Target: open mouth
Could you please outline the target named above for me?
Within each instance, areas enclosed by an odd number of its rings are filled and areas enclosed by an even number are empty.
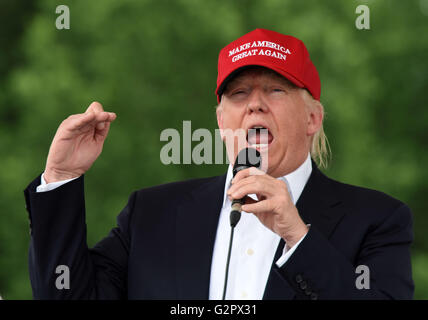
[[[274,138],[272,134],[269,130],[269,129],[263,126],[259,125],[255,125],[248,129],[247,137],[247,141],[249,145],[249,146],[253,147],[257,149],[262,149],[266,148],[273,142]]]

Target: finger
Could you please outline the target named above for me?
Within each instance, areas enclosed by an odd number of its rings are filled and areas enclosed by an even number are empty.
[[[89,112],[82,114],[70,116],[67,120],[70,122],[67,124],[67,128],[71,131],[85,132],[92,129],[100,123],[112,121],[117,117],[107,112],[101,112],[99,113]]]
[[[110,113],[104,112],[105,114],[101,114],[97,115],[96,120],[99,122],[96,122],[96,129],[98,130],[102,130],[107,126],[105,125],[109,124],[117,118],[116,114],[114,113],[108,112]],[[104,120],[102,119],[107,118]],[[108,115],[105,115],[106,113]]]
[[[96,113],[90,112],[87,114],[91,115],[92,113],[93,117],[88,116],[88,118],[83,120],[76,128],[77,129],[85,131],[91,129],[95,126],[108,120],[109,116],[108,112],[104,112]]]
[[[252,167],[245,169],[238,172],[232,180],[231,183],[233,184],[249,176],[261,175],[265,175],[265,172],[260,170],[255,167]]]
[[[98,130],[102,132],[97,132],[97,133],[102,135],[106,135],[109,129],[111,122],[113,122],[117,117],[117,115],[115,113],[111,112],[104,112],[108,114],[107,119],[103,122],[101,122],[97,123],[96,128]]]
[[[111,123],[112,122],[105,122],[101,124],[103,124],[102,129],[98,129],[98,125],[97,128],[97,130],[95,132],[95,137],[99,137],[103,139],[105,139],[109,131],[109,130]]]
[[[98,124],[97,122],[96,129],[100,131],[104,129],[106,125],[106,122],[99,122]]]
[[[255,177],[251,176],[247,177],[238,181],[235,181],[233,185],[231,185],[227,192],[228,195],[232,194],[234,192],[240,188],[248,184],[256,183],[257,179]]]
[[[102,111],[104,112],[100,112],[96,113],[96,121],[98,122],[105,121],[110,122],[115,120],[117,116],[114,112],[110,112]]]
[[[263,196],[268,197],[272,195],[274,191],[271,191],[269,187],[267,187],[265,183],[260,183],[260,181],[257,181],[257,182],[249,184],[244,185],[234,190],[230,193],[230,197],[233,199],[240,199],[249,194],[257,194]]]
[[[228,195],[232,194],[232,193],[246,185],[258,183],[266,187],[273,188],[268,185],[273,185],[276,181],[275,179],[271,179],[266,175],[262,175],[264,176],[248,176],[240,180],[235,182],[227,191]]]
[[[114,121],[117,117],[116,113],[112,112],[108,112],[109,116],[108,122],[109,121],[110,122]]]
[[[102,112],[104,111],[102,106],[99,102],[95,101],[90,104],[85,113],[93,112],[96,113]]]
[[[107,121],[109,120],[110,116],[108,112],[103,112],[105,111],[97,113],[96,112],[95,117],[94,124],[96,124]]]
[[[257,214],[261,214],[269,212],[273,212],[274,210],[273,206],[272,201],[266,200],[262,200],[264,201],[259,201],[254,203],[242,205],[241,209],[246,212]]]
[[[74,130],[79,129],[92,122],[96,117],[95,113],[89,112],[91,113],[85,113],[81,114],[73,115],[67,118],[64,122],[67,128],[71,130]]]

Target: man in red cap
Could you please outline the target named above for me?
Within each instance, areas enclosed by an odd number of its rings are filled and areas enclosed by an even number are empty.
[[[321,87],[318,73],[303,42],[293,37],[262,29],[257,29],[234,41],[221,50],[218,63],[217,96],[217,120],[223,136],[231,165],[224,176],[179,182],[136,191],[118,217],[118,226],[92,249],[87,249],[83,189],[83,176],[99,155],[115,114],[104,111],[99,103],[93,102],[85,113],[71,116],[61,124],[51,145],[44,173],[33,181],[24,192],[31,221],[30,276],[35,298],[168,299],[220,299],[224,296],[229,299],[412,299],[414,287],[411,274],[410,247],[413,238],[411,212],[405,204],[380,192],[343,184],[327,178],[318,170],[317,165],[325,166],[327,149],[322,126],[324,112],[320,99]],[[241,170],[233,177],[232,167],[241,145],[259,150],[267,165],[263,170],[252,168]],[[242,217],[236,227],[231,256],[227,259],[230,231],[229,214],[232,201],[244,198]],[[69,267],[71,277],[69,290],[57,289],[55,269],[60,265]],[[247,131],[243,142],[229,141],[225,132]],[[225,276],[226,265],[229,276]]]

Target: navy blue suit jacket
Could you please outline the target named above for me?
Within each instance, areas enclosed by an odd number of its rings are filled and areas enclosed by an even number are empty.
[[[225,180],[224,176],[177,182],[144,189],[132,193],[126,206],[117,218],[117,226],[92,249],[87,248],[86,235],[84,189],[84,176],[51,191],[37,194],[35,189],[40,183],[40,175],[24,191],[31,224],[31,241],[29,251],[29,269],[34,298],[39,299],[208,299],[212,256],[219,216],[223,199]],[[313,171],[296,205],[304,222],[311,225],[308,234],[287,262],[279,269],[273,262],[263,299],[412,299],[414,288],[411,273],[410,248],[413,237],[411,212],[405,204],[380,192],[340,183],[326,177],[313,164]],[[70,290],[58,290],[54,283],[59,275],[55,271],[58,265],[67,265],[70,271]],[[369,289],[357,289],[357,265],[367,265],[370,273]],[[282,251],[284,240],[277,248],[277,258]]]

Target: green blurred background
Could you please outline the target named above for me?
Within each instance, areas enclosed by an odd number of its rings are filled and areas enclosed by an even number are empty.
[[[416,298],[428,299],[428,207],[427,132],[428,54],[428,0],[373,0],[369,1],[317,0],[302,1],[280,0],[247,1],[241,0],[179,0],[175,1],[133,0],[62,1],[48,0],[0,0],[0,293],[4,299],[32,299],[27,259],[29,240],[29,227],[23,192],[28,183],[43,171],[50,143],[60,122],[71,114],[84,112],[92,100],[100,101],[107,110],[117,112],[118,118],[113,124],[101,156],[86,175],[88,243],[91,247],[114,227],[116,215],[126,204],[129,195],[135,189],[182,179],[222,174],[226,165],[163,165],[160,161],[160,151],[165,142],[160,142],[160,132],[166,128],[175,128],[181,133],[183,120],[191,120],[192,129],[207,128],[213,133],[217,125],[214,113],[217,58],[220,49],[234,39],[256,28],[261,27],[296,36],[304,41],[320,74],[322,85],[322,100],[327,113],[325,128],[333,153],[330,168],[323,171],[331,177],[344,182],[381,190],[407,203],[414,213],[415,240],[412,250]],[[63,3],[70,7],[71,30],[57,30],[55,8]],[[370,30],[357,30],[355,9],[361,3],[370,7]]]

